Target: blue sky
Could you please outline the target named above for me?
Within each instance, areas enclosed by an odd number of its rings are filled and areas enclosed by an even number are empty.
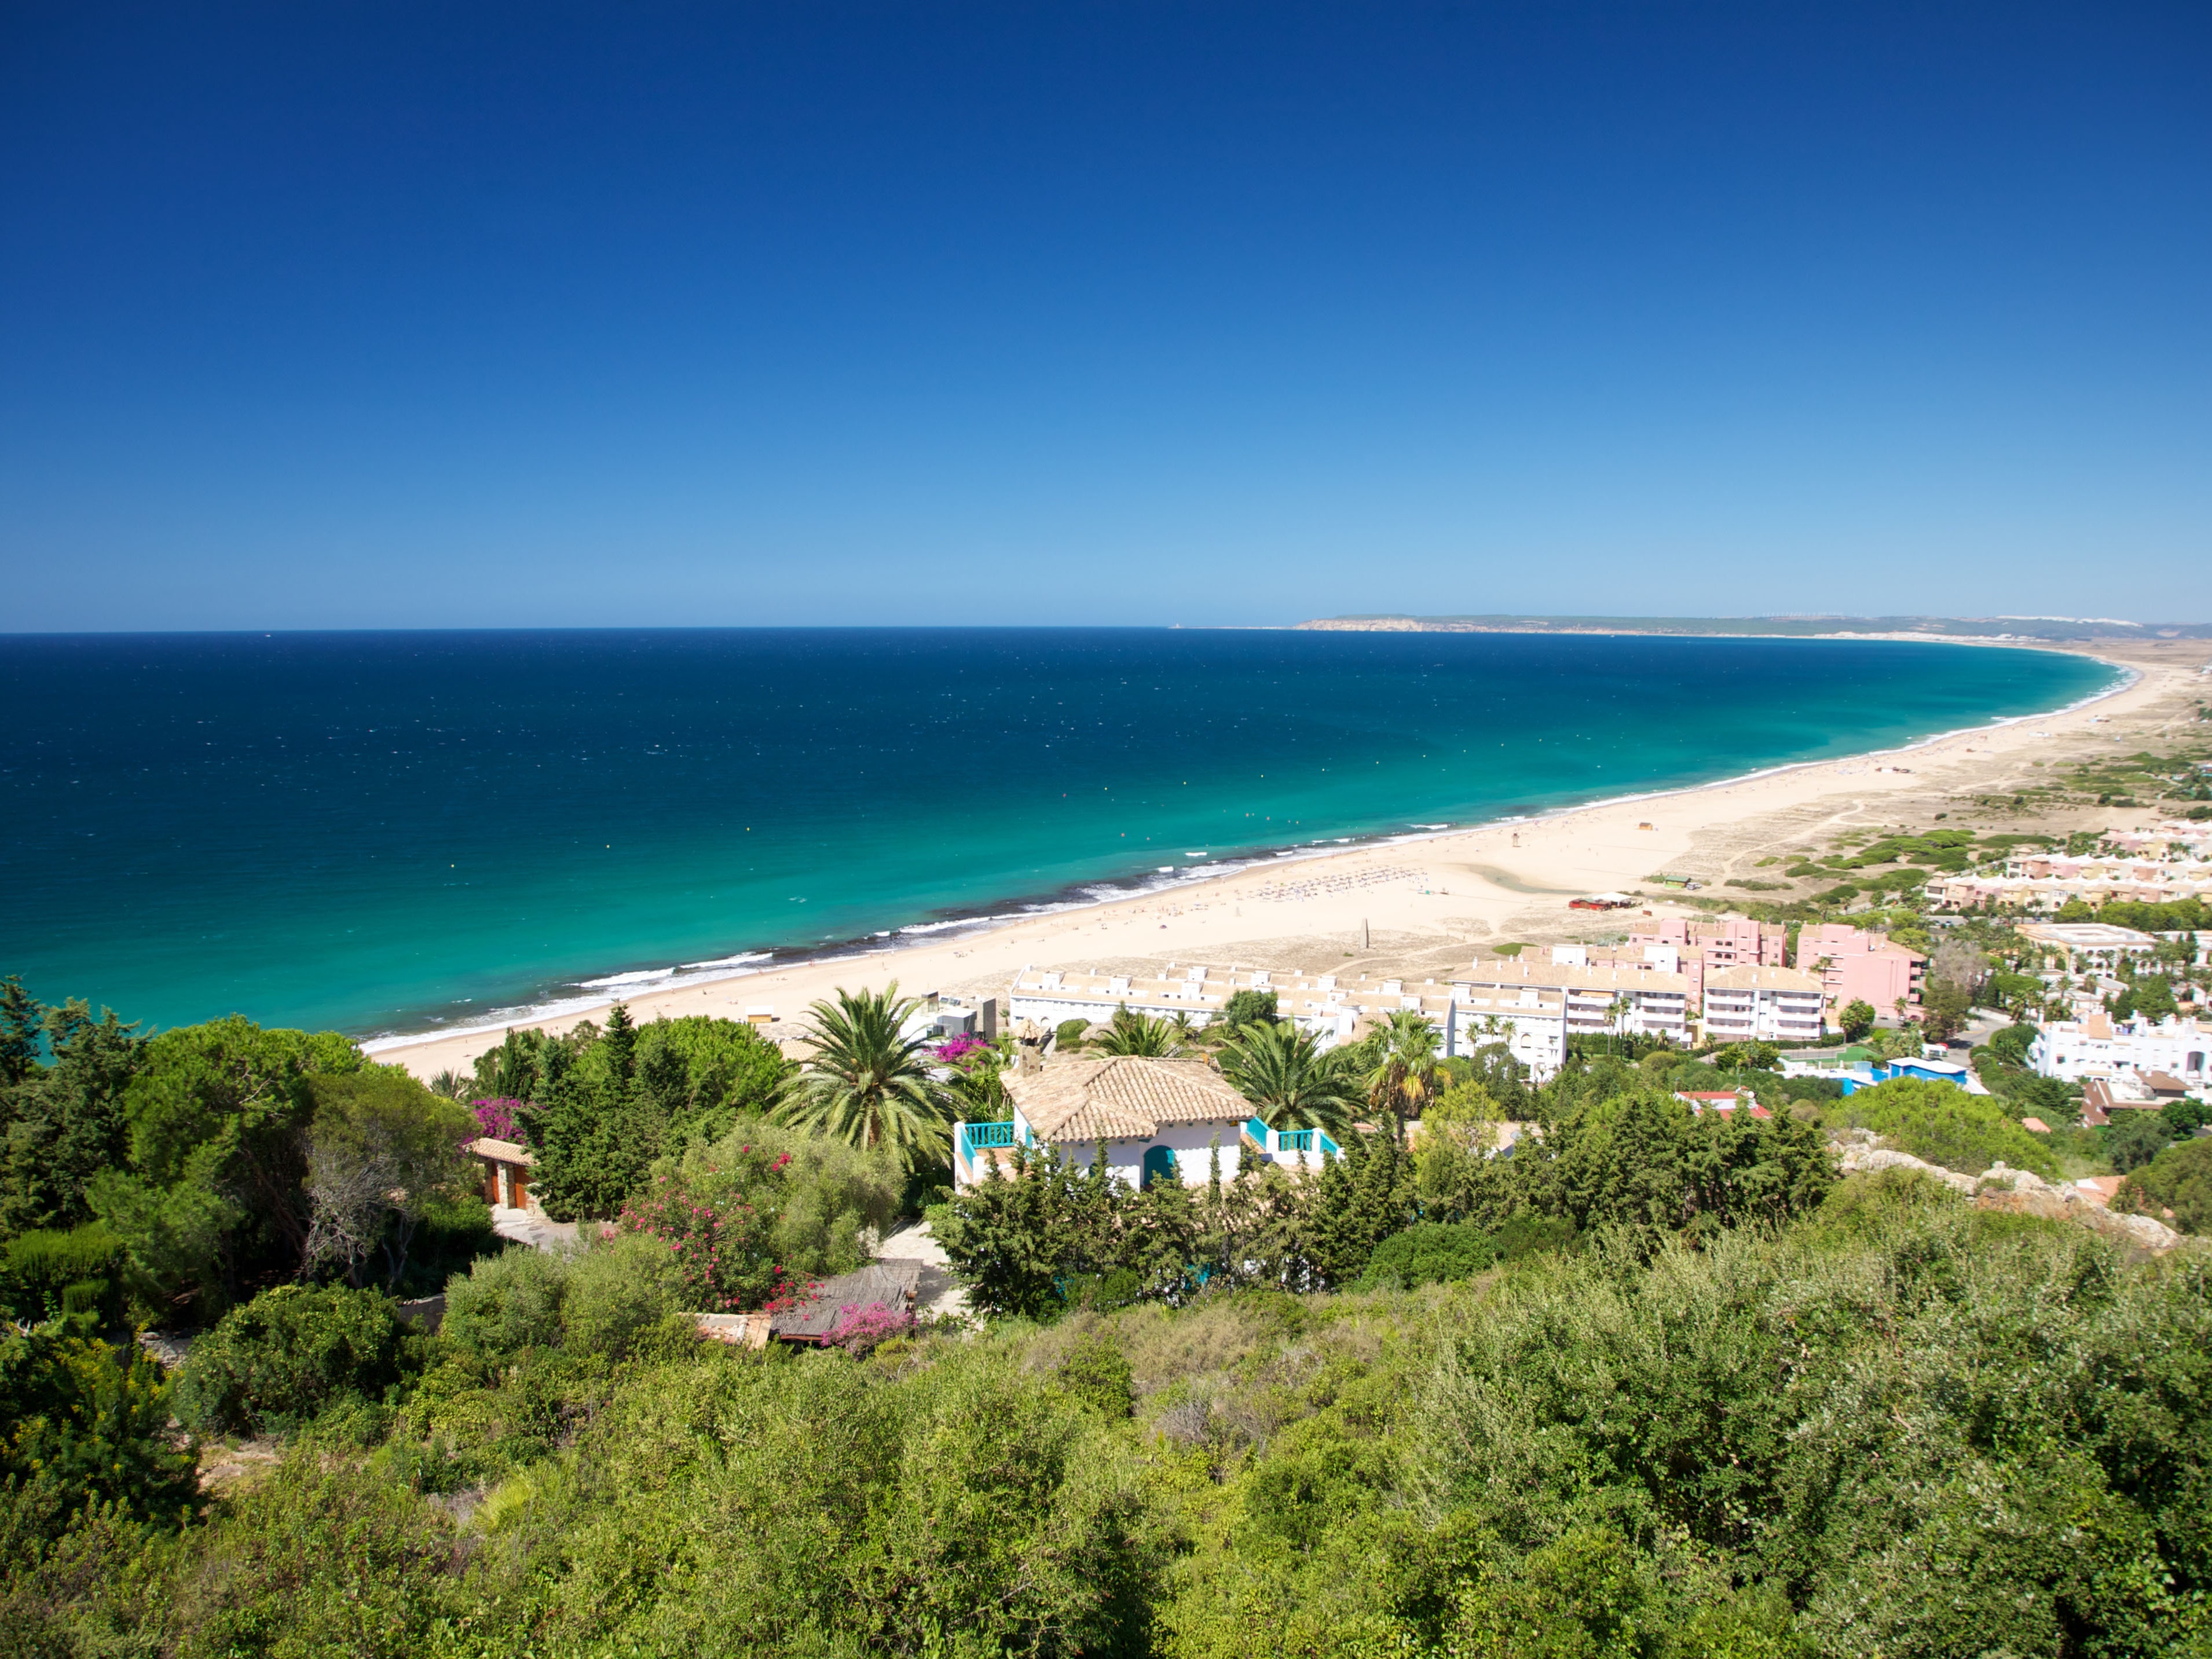
[[[1675,613],[1920,610],[2212,619],[2212,9],[2145,5],[1021,4],[117,6],[11,0],[0,34],[0,629],[997,622],[1264,623],[1366,611]]]

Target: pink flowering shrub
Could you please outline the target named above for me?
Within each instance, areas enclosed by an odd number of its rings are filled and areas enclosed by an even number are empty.
[[[963,1102],[962,1115],[995,1119],[1006,1109],[1006,1097],[1000,1075],[1005,1059],[995,1047],[979,1036],[964,1034],[950,1038],[934,1050],[934,1058],[952,1068],[951,1087]]]
[[[950,1038],[935,1050],[935,1057],[939,1062],[961,1066],[964,1070],[978,1052],[993,1053],[992,1045],[981,1037],[970,1034],[961,1034]]]
[[[747,1146],[732,1170],[658,1177],[648,1193],[632,1200],[618,1218],[623,1231],[650,1234],[670,1245],[688,1306],[701,1311],[779,1311],[802,1300],[811,1286],[806,1277],[775,1260],[775,1232],[781,1211],[788,1155],[770,1158]]]
[[[861,1305],[842,1307],[829,1334],[828,1342],[845,1348],[848,1352],[862,1356],[886,1340],[912,1332],[916,1323],[914,1315],[876,1302]]]
[[[511,1098],[485,1098],[471,1102],[471,1108],[482,1136],[518,1144],[524,1139],[523,1115],[531,1109],[526,1102]]]

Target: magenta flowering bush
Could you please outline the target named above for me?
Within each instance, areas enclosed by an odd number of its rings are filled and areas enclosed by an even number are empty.
[[[485,1098],[473,1101],[470,1105],[482,1136],[520,1144],[524,1138],[523,1117],[531,1109],[527,1103],[514,1098]]]
[[[992,1045],[981,1037],[970,1034],[959,1034],[947,1040],[935,1050],[935,1058],[940,1062],[966,1068],[979,1053],[996,1054]]]
[[[773,1158],[746,1146],[734,1168],[696,1175],[661,1176],[647,1194],[632,1200],[618,1218],[623,1231],[650,1234],[670,1245],[688,1306],[701,1311],[780,1311],[801,1301],[812,1287],[809,1279],[776,1260],[774,1239],[783,1202],[787,1154]]]
[[[1006,1097],[1000,1073],[1006,1060],[998,1048],[977,1036],[963,1034],[950,1038],[934,1050],[934,1059],[951,1067],[954,1075],[947,1081],[962,1103],[960,1110],[963,1116],[996,1119],[1006,1108]]]
[[[916,1322],[913,1314],[879,1303],[842,1307],[826,1340],[858,1356],[866,1353],[884,1340],[912,1332]]]

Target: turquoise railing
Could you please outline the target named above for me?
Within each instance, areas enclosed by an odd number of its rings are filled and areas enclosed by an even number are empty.
[[[1011,1147],[1016,1144],[1014,1122],[963,1123],[961,1127],[961,1152],[964,1162],[973,1163],[976,1151],[994,1147]]]
[[[1327,1155],[1334,1155],[1341,1150],[1325,1132],[1318,1128],[1310,1127],[1302,1129],[1278,1132],[1277,1141],[1279,1149],[1285,1152],[1306,1152],[1318,1150]]]
[[[1269,1145],[1270,1129],[1264,1121],[1255,1115],[1248,1120],[1243,1130],[1253,1138],[1264,1151]]]

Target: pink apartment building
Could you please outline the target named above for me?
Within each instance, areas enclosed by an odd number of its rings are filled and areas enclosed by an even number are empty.
[[[1824,1012],[1832,1020],[1850,1001],[1863,1000],[1885,1017],[1896,1013],[1900,998],[1907,1018],[1918,1018],[1927,957],[1890,941],[1886,934],[1832,923],[1803,927],[1797,940],[1797,967],[1822,983]]]
[[[1705,975],[1741,967],[1784,967],[1785,962],[1785,930],[1780,926],[1737,919],[1693,921],[1684,918],[1668,918],[1638,923],[1627,939],[1629,948],[1672,946],[1680,955],[1680,970],[1688,976],[1689,1007],[1693,1014],[1702,1014]]]

